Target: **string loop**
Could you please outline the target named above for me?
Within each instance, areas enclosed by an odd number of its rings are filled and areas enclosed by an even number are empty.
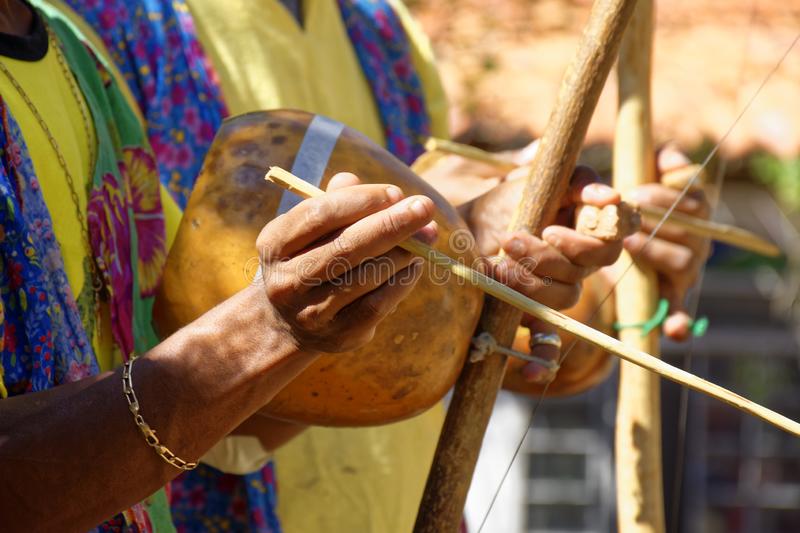
[[[481,361],[493,353],[502,353],[506,355],[527,361],[537,363],[553,373],[557,372],[560,367],[559,362],[542,358],[501,346],[491,334],[487,332],[483,332],[471,340],[472,348],[470,352],[469,360],[473,363]]]

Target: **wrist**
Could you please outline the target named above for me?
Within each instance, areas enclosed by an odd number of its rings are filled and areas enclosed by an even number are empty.
[[[228,402],[238,415],[234,426],[268,402],[275,394],[308,366],[319,355],[315,352],[302,349],[284,324],[276,316],[261,287],[252,284],[174,334],[149,353],[147,358],[158,362],[173,380],[185,384],[196,408]]]

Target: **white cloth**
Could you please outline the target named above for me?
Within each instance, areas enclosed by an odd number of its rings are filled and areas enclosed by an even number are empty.
[[[502,390],[498,396],[484,439],[465,507],[465,515],[468,531],[476,533],[483,520],[522,435],[527,429],[531,407],[530,402],[525,398]],[[526,462],[523,451],[514,463],[483,528],[482,533],[522,533],[524,526],[526,490]]]
[[[200,461],[225,473],[242,475],[258,471],[264,466],[271,457],[271,452],[265,450],[258,437],[247,435],[229,435],[221,440],[202,457]]]

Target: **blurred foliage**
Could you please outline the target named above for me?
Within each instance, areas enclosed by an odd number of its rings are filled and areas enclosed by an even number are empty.
[[[800,157],[785,159],[780,158],[772,154],[763,152],[752,155],[749,159],[749,169],[754,179],[770,188],[777,199],[787,210],[794,212],[800,211]]]

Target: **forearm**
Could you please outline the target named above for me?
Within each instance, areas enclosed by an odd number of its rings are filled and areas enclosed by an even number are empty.
[[[165,463],[146,443],[134,423],[122,391],[120,370],[41,392],[0,401],[0,512],[7,530],[53,530],[65,525],[74,530],[85,530],[154,492],[180,471]],[[138,360],[133,367],[133,382],[143,418],[157,433],[160,440],[182,459],[195,460],[264,404],[315,358],[314,354],[298,352],[297,347],[271,326],[272,318],[259,289],[252,286],[178,332]]]

